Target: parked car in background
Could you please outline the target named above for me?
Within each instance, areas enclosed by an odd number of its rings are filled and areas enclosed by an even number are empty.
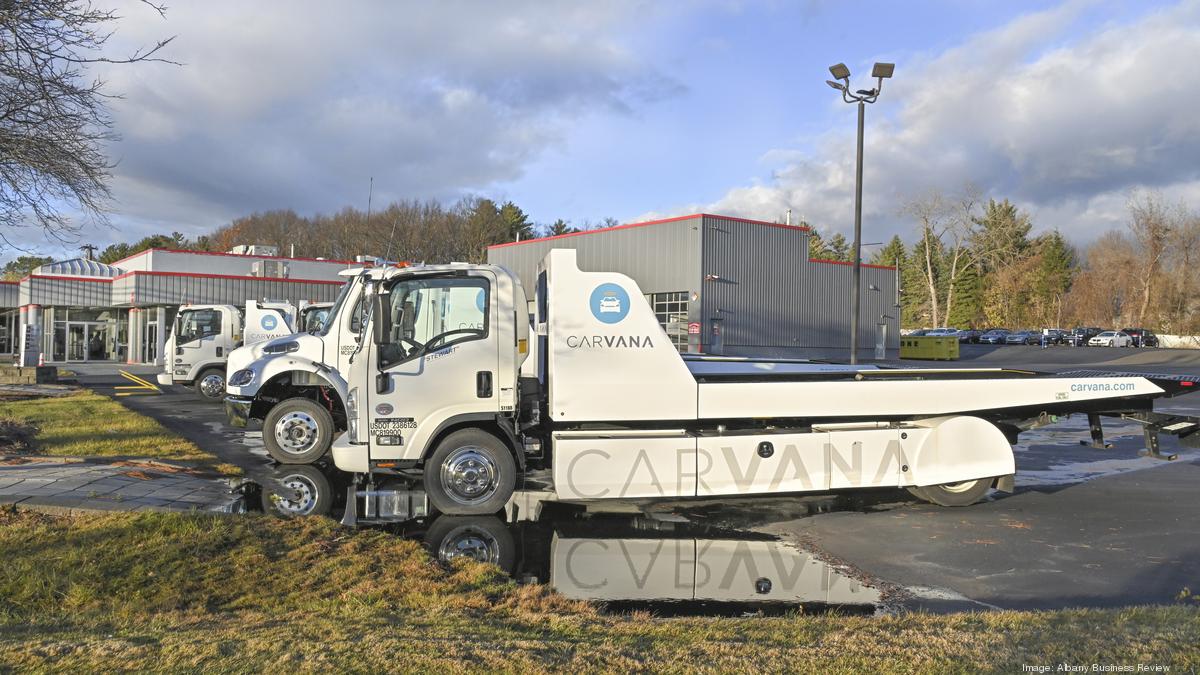
[[[1102,328],[1094,327],[1075,327],[1071,333],[1070,338],[1070,342],[1075,346],[1084,346],[1088,345],[1091,338],[1104,331]]]
[[[1089,346],[1128,347],[1133,346],[1133,339],[1127,334],[1121,331],[1105,331],[1093,337],[1088,342]]]
[[[1005,339],[1011,331],[1004,329],[992,329],[980,336],[979,343],[996,344],[1004,344]]]
[[[948,328],[944,327],[942,328],[936,328],[926,333],[926,337],[939,337],[956,336],[959,329],[955,328]]]
[[[972,329],[963,329],[958,332],[957,336],[960,343],[978,343],[983,331]]]
[[[918,329],[905,334],[905,335],[909,337],[926,336],[930,331],[930,329]]]
[[[1133,346],[1138,347],[1159,347],[1159,339],[1152,331],[1142,328],[1126,328],[1121,331],[1129,335],[1133,340]]]
[[[1071,333],[1063,329],[1053,328],[1042,330],[1044,338],[1046,344],[1056,345],[1067,343]]]
[[[1017,344],[1021,345],[1040,344],[1040,333],[1033,331],[1026,330],[1008,334],[1005,338],[1004,344]]]

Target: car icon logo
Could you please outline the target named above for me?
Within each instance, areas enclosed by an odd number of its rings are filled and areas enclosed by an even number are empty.
[[[607,295],[602,298],[599,304],[599,309],[600,313],[621,313],[621,303],[619,298],[614,295]]]

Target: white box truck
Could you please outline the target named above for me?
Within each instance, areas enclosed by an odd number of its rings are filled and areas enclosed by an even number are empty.
[[[202,399],[218,402],[225,396],[226,364],[231,352],[242,346],[293,334],[296,321],[296,307],[289,302],[247,301],[245,309],[232,305],[184,305],[180,307],[170,334],[165,344],[164,371],[156,377],[160,385],[176,384],[193,388]]]
[[[1117,416],[1143,423],[1151,453],[1158,455],[1157,434],[1164,430],[1189,442],[1199,440],[1197,420],[1153,412],[1153,399],[1193,391],[1193,378],[1092,372],[1046,374],[997,368],[911,369],[809,362],[686,357],[667,338],[635,282],[622,274],[580,271],[573,250],[553,250],[538,268],[532,323],[525,293],[515,275],[500,266],[459,264],[355,271],[365,316],[342,316],[328,326],[339,335],[324,342],[346,356],[335,365],[295,360],[320,380],[326,407],[302,397],[267,402],[277,408],[295,403],[319,418],[340,410],[347,430],[332,441],[333,462],[369,491],[387,477],[422,478],[432,506],[446,514],[495,514],[525,475],[546,476],[558,499],[669,498],[807,492],[887,486],[908,488],[921,499],[947,506],[974,504],[991,488],[1011,489],[1015,467],[1012,445],[1021,431],[1051,423],[1059,415],[1085,412],[1094,423],[1092,443],[1103,446],[1100,416]],[[229,394],[243,405],[253,405],[254,392],[235,385],[244,379],[252,384],[284,358],[246,362],[231,378]]]

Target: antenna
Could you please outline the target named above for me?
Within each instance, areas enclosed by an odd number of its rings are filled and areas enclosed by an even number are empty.
[[[373,193],[373,176],[369,178],[369,190],[367,211],[366,218],[366,223],[369,228],[370,222]]]
[[[396,227],[398,223],[398,215],[393,221],[388,243],[383,262],[386,264],[391,262],[390,252],[393,244]]]

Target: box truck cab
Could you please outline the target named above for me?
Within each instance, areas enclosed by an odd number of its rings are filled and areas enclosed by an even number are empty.
[[[620,274],[579,270],[573,250],[552,250],[538,269],[532,318],[524,290],[515,275],[499,266],[458,264],[361,271],[357,287],[367,313],[353,322],[342,316],[329,325],[339,331],[361,330],[333,341],[350,355],[336,367],[312,365],[329,400],[305,403],[305,412],[317,417],[341,409],[347,430],[331,443],[335,466],[356,476],[349,507],[387,476],[420,479],[432,505],[441,513],[474,515],[498,512],[525,475],[548,481],[557,499],[576,501],[812,492],[871,487],[907,488],[926,501],[948,506],[974,504],[991,488],[1012,489],[1015,465],[1012,447],[1019,433],[1075,411],[1098,417],[1119,416],[1142,423],[1156,455],[1159,430],[1196,440],[1197,420],[1152,412],[1152,399],[1192,391],[1195,378],[1084,372],[1051,375],[995,368],[917,369],[795,361],[685,357],[673,347],[634,280]],[[269,430],[304,437],[305,419]],[[270,345],[282,352],[301,349],[277,340]]]
[[[216,402],[225,396],[226,363],[230,355],[237,347],[291,334],[296,320],[295,307],[288,302],[248,301],[244,309],[231,305],[182,305],[165,346],[164,371],[157,376],[159,384],[167,385],[174,384],[192,387],[201,398]]]
[[[363,290],[367,273],[366,267],[341,272],[347,280],[333,304],[321,310],[324,315],[318,325],[312,312],[305,320],[307,330],[285,337],[242,347],[228,357],[225,408],[230,424],[244,428],[252,420],[262,421],[264,446],[275,460],[285,464],[304,464],[314,462],[326,454],[335,435],[346,429],[344,402],[345,386],[341,373],[347,372],[351,362],[361,351],[362,318],[365,312]]]

